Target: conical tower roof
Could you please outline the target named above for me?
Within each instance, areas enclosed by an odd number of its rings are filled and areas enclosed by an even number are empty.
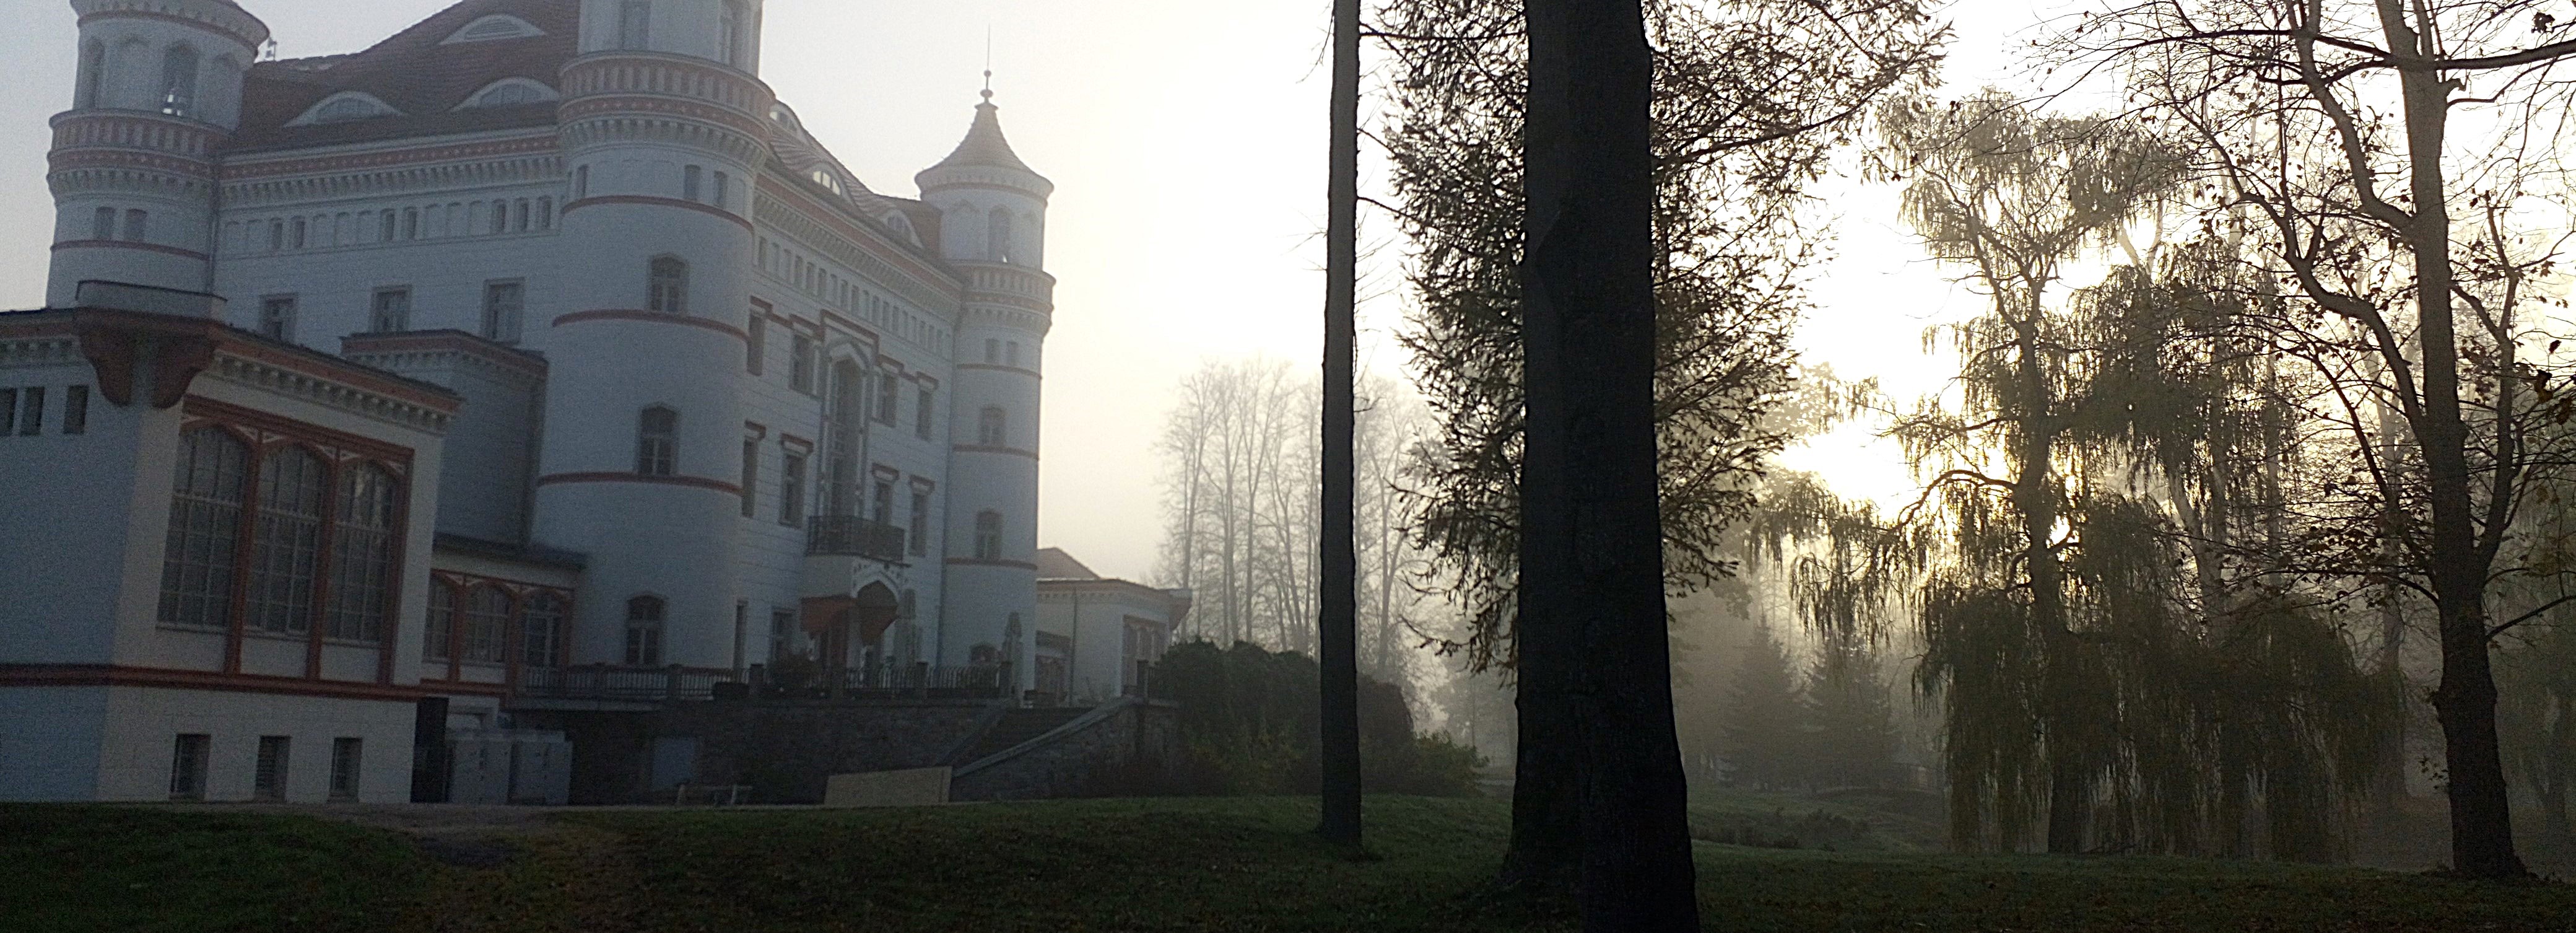
[[[992,91],[986,89],[964,140],[945,159],[915,176],[924,192],[951,183],[1013,183],[1043,198],[1052,192],[1053,185],[1019,158],[1006,139],[998,119],[998,106],[992,102]]]

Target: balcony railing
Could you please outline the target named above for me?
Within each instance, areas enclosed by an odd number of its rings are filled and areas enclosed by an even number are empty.
[[[543,699],[660,702],[707,700],[713,695],[717,683],[733,680],[732,673],[680,667],[636,667],[594,665],[570,667],[531,667],[522,669],[517,692],[523,696]]]
[[[855,556],[887,562],[900,562],[904,557],[907,531],[902,527],[852,516],[818,516],[809,520],[807,554],[813,556]]]

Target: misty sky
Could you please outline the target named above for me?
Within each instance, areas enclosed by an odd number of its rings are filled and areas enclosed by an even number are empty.
[[[1327,0],[768,0],[763,78],[872,190],[914,197],[913,174],[944,156],[964,133],[980,82],[989,28],[1003,123],[1018,154],[1058,185],[1051,205],[1048,268],[1060,281],[1044,391],[1041,544],[1065,547],[1106,575],[1152,577],[1160,530],[1153,444],[1171,384],[1204,357],[1267,354],[1307,363],[1319,348],[1325,92],[1321,67]],[[1921,354],[1922,327],[1973,300],[1928,266],[1895,221],[1892,193],[1838,182],[1826,193],[1841,222],[1840,260],[1816,283],[1822,309],[1799,334],[1807,355],[1847,378],[1878,374],[1899,398],[1937,387],[1939,369]],[[0,58],[12,68],[0,120],[0,190],[0,308],[41,304],[53,210],[44,182],[47,118],[68,106],[76,50],[74,14],[64,0],[1,0]],[[272,27],[285,58],[356,51],[449,5],[448,0],[239,0]],[[1952,9],[1962,34],[1947,72],[1955,89],[2008,77],[2006,47],[2036,18],[2026,0],[1977,0]],[[1891,447],[1851,431],[1789,456],[1790,466],[1821,471],[1852,495],[1898,496],[1907,478]],[[1402,315],[1390,225],[1373,216],[1363,221],[1381,267],[1367,279],[1363,365],[1396,373],[1404,361],[1384,337]]]

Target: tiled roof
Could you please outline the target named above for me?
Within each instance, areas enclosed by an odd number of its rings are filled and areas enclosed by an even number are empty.
[[[1101,580],[1096,573],[1062,549],[1051,547],[1039,549],[1036,556],[1037,576],[1044,579]]]
[[[988,91],[986,99],[976,107],[976,114],[967,135],[957,148],[933,168],[964,167],[1000,167],[1035,174],[1013,151],[1000,128],[997,115],[998,107],[991,103]]]
[[[241,127],[234,145],[248,149],[292,147],[452,133],[552,123],[554,108],[552,102],[454,112],[470,95],[496,81],[517,76],[554,87],[560,68],[577,53],[578,0],[464,0],[363,51],[354,54],[258,63],[248,74]],[[286,126],[325,98],[346,91],[365,92],[404,115],[307,126]],[[515,15],[546,33],[542,36],[440,45],[442,41],[474,20],[493,14]]]

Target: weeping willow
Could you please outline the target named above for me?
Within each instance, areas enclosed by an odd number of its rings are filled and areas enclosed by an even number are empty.
[[[2227,278],[2229,242],[2214,233],[2173,248],[2133,243],[2132,230],[2169,208],[2187,156],[2119,121],[2035,116],[2000,94],[1939,106],[1915,99],[1886,110],[1882,177],[1907,180],[1906,215],[1933,256],[1961,267],[1992,302],[1989,312],[1945,330],[1962,361],[1955,402],[1926,401],[1893,430],[1930,486],[1902,521],[1938,529],[1939,549],[1923,566],[1913,608],[1926,646],[1916,686],[1943,703],[1952,840],[1963,848],[2013,850],[2043,837],[2050,851],[2127,851],[2323,860],[2339,855],[2342,817],[2366,786],[2397,706],[2389,681],[2361,663],[2342,624],[2343,597],[2278,565],[2297,523],[2290,491],[2334,471],[2315,462],[2336,452],[2297,443],[2301,387],[2284,379],[2246,321],[2273,311],[2261,288]],[[2063,263],[2117,245],[2129,260],[2100,285],[2056,296]]]

